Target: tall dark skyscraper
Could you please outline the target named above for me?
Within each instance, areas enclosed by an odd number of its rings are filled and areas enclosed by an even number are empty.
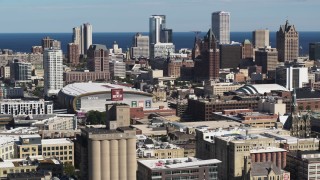
[[[297,31],[296,30],[294,25],[289,24],[289,21],[287,20],[285,25],[281,25],[279,31],[277,31],[277,47],[279,59],[280,62],[288,61],[292,61],[298,58],[299,54],[299,35]]]
[[[222,44],[224,45],[220,45],[220,68],[236,68],[239,66],[242,56],[242,48],[241,44]]]
[[[310,43],[309,46],[309,59],[312,60],[320,60],[320,42],[315,42],[317,43]]]
[[[199,80],[215,80],[219,78],[219,71],[220,67],[219,56],[219,51],[217,48],[217,43],[216,38],[212,30],[210,29],[206,35],[203,40],[196,39],[195,46],[194,50],[192,51],[196,52],[195,57],[195,78]]]

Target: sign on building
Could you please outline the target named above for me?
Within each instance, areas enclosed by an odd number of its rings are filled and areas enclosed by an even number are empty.
[[[123,99],[123,89],[111,89],[111,100],[114,101],[122,101]]]
[[[144,101],[139,101],[138,103],[138,107],[144,107]]]
[[[145,107],[147,108],[151,108],[151,100],[146,100],[145,103]]]
[[[131,107],[137,107],[137,101],[132,101],[131,103]]]

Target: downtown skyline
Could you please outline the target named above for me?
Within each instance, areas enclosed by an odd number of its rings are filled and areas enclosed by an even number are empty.
[[[10,14],[10,18],[3,18],[3,24],[7,25],[1,27],[0,33],[65,32],[71,32],[71,29],[81,23],[88,22],[93,25],[93,32],[148,32],[148,18],[154,14],[163,14],[167,16],[167,24],[175,32],[185,32],[197,30],[204,31],[208,30],[211,26],[211,13],[217,11],[226,11],[231,13],[231,32],[252,31],[256,29],[264,29],[268,28],[271,31],[278,31],[279,25],[287,19],[292,23],[295,24],[298,31],[317,31],[320,29],[319,25],[311,22],[317,22],[317,8],[320,4],[320,2],[313,0],[271,0],[267,1],[251,0],[189,0],[180,1],[176,0],[171,1],[167,0],[159,1],[138,0],[134,1],[124,0],[112,0],[108,1],[98,0],[87,1],[83,0],[72,0],[66,1],[58,0],[54,1],[26,0],[15,1],[9,0],[0,0],[0,15],[3,17]]]

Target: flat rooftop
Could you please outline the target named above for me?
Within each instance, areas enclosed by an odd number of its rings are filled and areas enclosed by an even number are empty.
[[[41,142],[42,145],[48,145],[63,144],[72,144],[74,143],[70,140],[66,138],[62,138],[58,139],[42,139]]]
[[[23,139],[34,138],[40,138],[42,137],[38,134],[30,134],[26,135],[22,135],[19,137]]]
[[[189,157],[190,158],[181,158],[167,159],[147,160],[138,160],[138,163],[140,163],[152,170],[163,169],[183,168],[189,168],[203,166],[208,165],[221,163],[221,161],[216,159],[202,160],[197,158],[193,158]]]
[[[123,89],[124,92],[138,92],[147,95],[151,96],[151,94],[141,91],[138,89],[131,88],[126,86],[119,85],[108,83],[93,83],[87,82],[89,83],[76,83],[70,84],[61,89],[61,93],[62,92],[65,94],[72,96],[77,96],[89,93],[110,92],[111,92],[111,89],[115,89],[118,88]]]
[[[17,136],[4,135],[0,135],[0,146],[2,147],[6,146],[4,145],[12,144],[16,141],[19,141],[19,137]]]
[[[147,136],[154,135],[158,136],[165,135],[167,134],[167,133],[166,129],[151,128],[148,124],[140,124],[136,125],[130,125],[133,127],[137,129],[139,129],[143,132],[141,133]]]
[[[241,123],[230,120],[220,120],[218,121],[205,121],[189,122],[178,122],[181,124],[187,127],[196,127],[194,128],[201,126],[207,126],[209,128],[227,128],[231,126],[240,126],[241,124]]]
[[[287,150],[281,148],[273,147],[258,147],[249,151],[251,152],[249,153],[260,153],[275,152],[286,152]]]

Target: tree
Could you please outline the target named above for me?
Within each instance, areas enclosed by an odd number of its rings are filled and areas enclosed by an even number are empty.
[[[87,123],[92,124],[90,125],[101,124],[105,124],[106,122],[106,112],[93,111],[89,111],[87,114]]]
[[[304,108],[303,106],[299,106],[298,108],[301,112]]]
[[[306,110],[310,111],[311,110],[311,106],[309,105],[307,105],[306,108]]]
[[[64,174],[68,176],[74,176],[75,174],[75,167],[71,164],[73,163],[67,163],[69,162],[63,164],[63,166]]]

